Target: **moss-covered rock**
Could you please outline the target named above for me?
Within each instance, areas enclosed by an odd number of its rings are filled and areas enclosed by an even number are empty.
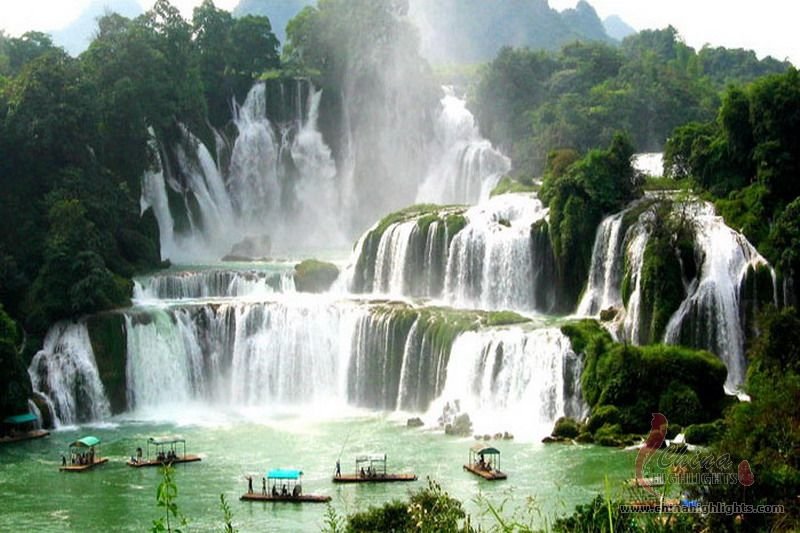
[[[539,188],[532,180],[525,181],[521,181],[510,176],[504,176],[490,193],[491,197],[498,195],[509,193],[523,193],[538,192]]]
[[[310,259],[303,261],[295,266],[294,274],[293,275],[296,289],[301,292],[307,292],[318,293],[327,291],[339,276],[339,270],[337,266],[331,263]]]
[[[580,426],[578,422],[572,418],[568,417],[560,417],[556,422],[553,429],[552,434],[555,437],[559,437],[573,439],[579,435],[580,431]]]
[[[127,342],[124,317],[121,313],[113,312],[106,312],[93,315],[87,318],[87,326],[100,378],[106,392],[113,415],[127,410],[126,370],[127,360]]]
[[[602,446],[615,447],[623,446],[627,440],[623,434],[621,424],[605,424],[594,433],[594,441]]]
[[[706,422],[719,418],[728,401],[723,387],[727,374],[724,364],[715,356],[705,351],[674,346],[656,345],[641,347],[620,344],[613,341],[608,333],[595,320],[584,320],[562,325],[562,332],[571,339],[573,349],[583,357],[583,367],[581,379],[583,396],[595,415],[609,416],[615,412],[606,406],[612,406],[617,409],[619,423],[624,433],[642,433],[648,430],[652,412],[662,412],[671,423],[686,425],[689,421]],[[590,427],[595,428],[615,419],[615,418],[590,420]]]
[[[615,406],[611,405],[601,405],[594,410],[587,423],[587,428],[589,432],[595,433],[600,428],[605,425],[616,425],[620,423],[621,418],[619,409]]]
[[[724,425],[722,420],[716,420],[713,422],[690,425],[684,429],[685,441],[690,444],[701,445],[706,445],[716,440],[721,435],[724,430]]]

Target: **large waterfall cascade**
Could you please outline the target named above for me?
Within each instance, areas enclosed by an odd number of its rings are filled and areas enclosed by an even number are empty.
[[[743,382],[745,370],[744,351],[745,336],[742,323],[741,290],[749,272],[760,267],[770,268],[768,263],[742,235],[728,227],[708,202],[693,201],[675,205],[675,210],[681,210],[692,222],[694,236],[695,256],[699,258],[699,271],[694,279],[687,281],[687,295],[670,319],[662,340],[668,343],[680,343],[708,349],[719,356],[725,363],[728,370],[727,389],[733,391]],[[597,230],[588,284],[576,314],[597,317],[602,309],[614,308],[619,311],[611,328],[618,336],[634,343],[642,342],[639,317],[641,272],[645,250],[649,236],[648,221],[653,215],[652,210],[646,208],[628,228],[622,225],[628,210],[606,217]],[[626,264],[630,277],[631,290],[627,305],[623,304],[621,289]],[[776,293],[775,289],[768,299],[772,300]]]
[[[457,307],[501,310],[510,309],[525,312],[546,311],[550,301],[537,301],[538,290],[553,281],[543,278],[537,270],[537,257],[548,253],[531,244],[531,226],[547,218],[548,211],[534,194],[518,193],[495,196],[467,210],[441,209],[434,214],[424,212],[389,224],[375,242],[371,236],[376,231],[375,226],[359,240],[351,260],[351,267],[347,272],[350,290],[378,295],[429,297]],[[446,220],[454,214],[463,214],[465,223],[451,235]],[[432,216],[437,218],[422,232],[421,222]],[[368,268],[374,264],[374,271]]]
[[[509,168],[509,161],[481,137],[464,103],[448,90],[442,100],[433,141],[423,152],[424,170],[415,184],[418,201],[478,203],[472,206],[419,207],[377,223],[359,238],[349,265],[335,289],[323,295],[297,293],[288,263],[175,268],[136,279],[134,307],[124,311],[126,409],[134,416],[162,415],[195,403],[237,410],[340,410],[352,407],[427,414],[429,420],[447,403],[457,401],[474,419],[476,432],[510,430],[522,435],[546,431],[559,415],[583,416],[579,359],[557,327],[528,324],[488,328],[481,312],[511,309],[534,317],[553,308],[553,273],[545,267],[553,252],[536,230],[547,223],[548,211],[535,194],[506,194],[489,198],[489,191]],[[216,158],[188,129],[178,147],[162,147],[151,141],[163,165],[144,175],[142,209],[152,208],[158,221],[164,256],[179,261],[217,259],[245,237],[264,238],[280,251],[339,242],[349,226],[339,205],[349,205],[347,183],[336,185],[355,160],[336,163],[317,126],[321,92],[297,85],[299,108],[290,120],[274,124],[267,116],[268,93],[260,82],[234,112],[235,139],[217,132]],[[747,242],[701,205],[695,213],[697,251],[703,258],[698,276],[687,287],[689,295],[667,325],[666,342],[684,341],[699,314],[713,316],[714,330],[700,336],[728,363],[730,385],[740,382],[742,333],[731,326],[739,323],[738,291],[748,267],[766,263]],[[647,209],[625,228],[627,210],[607,218],[598,229],[588,284],[577,313],[594,316],[607,307],[624,308],[617,321],[619,335],[637,341],[640,276],[648,236]],[[110,412],[85,325],[57,325],[30,369],[35,388],[49,397],[60,424],[107,419]],[[630,296],[624,306],[621,287],[626,268],[630,273]]]
[[[53,326],[46,336],[42,350],[35,355],[29,367],[29,373],[34,390],[40,392],[47,399],[56,424],[70,424],[82,421],[106,420],[110,414],[110,406],[100,377],[86,324],[82,322],[76,323],[60,322]]]

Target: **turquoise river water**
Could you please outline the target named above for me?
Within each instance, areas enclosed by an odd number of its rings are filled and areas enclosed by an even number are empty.
[[[155,492],[161,478],[157,468],[133,469],[124,462],[149,436],[180,433],[187,441],[187,452],[202,455],[202,462],[177,466],[178,506],[190,521],[184,531],[220,531],[223,521],[218,498],[223,493],[229,502],[239,531],[319,531],[324,525],[325,505],[242,502],[238,499],[247,489],[246,475],[254,476],[254,488],[260,489],[261,478],[269,467],[296,467],[304,470],[304,492],[332,495],[332,505],[339,514],[352,513],[394,499],[405,498],[409,492],[425,486],[427,475],[438,481],[447,492],[463,501],[475,521],[492,524],[480,495],[495,505],[505,504],[506,514],[528,512],[538,525],[571,511],[576,504],[588,501],[604,490],[606,477],[615,486],[632,476],[634,453],[592,446],[556,445],[502,440],[494,444],[501,450],[501,468],[509,474],[508,481],[486,482],[462,470],[472,438],[445,437],[439,430],[407,429],[400,416],[355,411],[332,418],[287,413],[259,420],[258,413],[223,413],[198,405],[195,412],[172,418],[169,423],[119,418],[100,426],[63,428],[42,439],[0,447],[0,531],[147,531],[159,516]],[[391,471],[416,473],[420,479],[414,483],[335,485],[330,481],[336,460],[340,455],[343,473],[353,469],[355,455],[372,452],[387,452]],[[100,455],[110,457],[109,463],[85,473],[59,473],[61,454],[72,439],[91,433],[102,439]]]

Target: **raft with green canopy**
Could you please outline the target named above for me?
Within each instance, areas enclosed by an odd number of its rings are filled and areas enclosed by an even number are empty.
[[[202,461],[200,456],[186,453],[186,442],[183,437],[176,435],[151,437],[146,442],[146,455],[143,456],[143,451],[141,447],[137,447],[135,456],[131,456],[127,463],[131,467],[138,467],[161,466],[169,464],[188,463]]]
[[[404,482],[417,480],[416,474],[393,474],[387,472],[387,455],[384,453],[373,453],[356,456],[355,461],[355,470],[353,474],[341,474],[338,461],[332,482],[337,483],[370,483],[393,482]]]
[[[69,444],[69,462],[66,455],[62,454],[62,465],[59,470],[70,472],[78,472],[85,471],[108,462],[108,458],[100,456],[100,446],[101,440],[97,437],[89,435],[76,440]]]
[[[507,478],[506,474],[500,470],[500,451],[496,448],[480,443],[476,443],[469,449],[469,458],[468,463],[463,466],[464,470],[468,471],[487,480],[503,480]]]
[[[243,501],[252,501],[293,502],[297,503],[308,502],[322,503],[330,501],[332,497],[324,495],[303,494],[301,480],[303,473],[300,469],[278,468],[268,470],[262,480],[262,486],[260,492],[253,490],[253,476],[247,476],[248,484],[248,491],[239,498]]]
[[[0,443],[7,443],[39,438],[49,435],[49,431],[37,427],[39,420],[38,416],[32,413],[23,413],[15,415],[9,416],[0,423]]]

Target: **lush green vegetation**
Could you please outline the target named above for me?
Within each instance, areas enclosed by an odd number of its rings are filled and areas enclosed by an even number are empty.
[[[733,86],[726,92],[715,121],[693,122],[677,128],[665,147],[665,168],[669,176],[689,179],[699,188],[705,190],[729,225],[743,232],[772,263],[782,276],[793,280],[798,267],[797,250],[800,219],[797,199],[800,194],[800,120],[796,109],[800,108],[800,73],[792,67],[787,72],[763,77],[746,86]],[[797,283],[790,283],[790,304],[797,301]]]
[[[18,350],[19,338],[19,329],[0,304],[0,366],[3,370],[0,374],[0,415],[3,419],[7,416],[28,412],[27,402],[32,393],[30,382],[27,375],[27,369]]]
[[[598,225],[605,215],[620,209],[640,194],[639,180],[629,162],[634,150],[628,138],[621,134],[616,134],[606,150],[594,149],[579,159],[577,153],[571,150],[553,151],[548,159],[548,166],[540,192],[540,197],[550,208],[549,233],[555,258],[557,274],[557,285],[561,295],[558,299],[560,309],[573,310],[588,276],[595,233]]]
[[[0,239],[0,304],[30,334],[26,354],[36,350],[36,341],[54,321],[129,304],[132,274],[160,266],[158,229],[151,211],[141,214],[139,202],[142,174],[152,167],[156,154],[148,147],[149,128],[168,149],[179,139],[181,122],[207,140],[214,140],[207,123],[219,127],[228,122],[231,97],[241,98],[262,72],[279,67],[278,44],[267,18],[249,16],[235,19],[208,0],[195,9],[193,19],[187,22],[167,0],[158,0],[151,10],[133,20],[111,13],[99,19],[94,41],[78,59],[70,57],[44,34],[31,31],[16,39],[0,34],[0,214],[8,224]]]
[[[674,346],[656,345],[638,347],[614,342],[606,330],[593,320],[585,320],[564,325],[561,331],[569,337],[576,352],[583,355],[583,369],[581,379],[582,393],[592,412],[585,429],[599,442],[605,436],[606,443],[615,444],[620,435],[633,433],[641,434],[647,431],[652,412],[669,413],[671,423],[682,425],[712,421],[720,417],[727,402],[723,387],[727,373],[724,364],[715,356],[707,352]]]
[[[647,30],[626,38],[619,47],[597,42],[580,42],[569,44],[556,53],[524,49],[503,48],[490,64],[479,81],[470,104],[485,135],[513,157],[516,175],[528,178],[541,175],[546,165],[547,154],[553,149],[572,148],[582,152],[609,143],[616,131],[626,131],[637,151],[659,151],[674,129],[691,121],[704,121],[712,119],[719,104],[719,92],[728,83],[750,81],[765,74],[784,72],[790,64],[769,58],[759,61],[751,51],[704,48],[698,52],[683,43],[673,27],[661,30]]]

